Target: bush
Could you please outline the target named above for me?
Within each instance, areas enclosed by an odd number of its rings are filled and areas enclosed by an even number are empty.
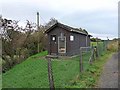
[[[26,47],[25,49],[22,49],[20,53],[21,53],[20,56],[21,54],[20,59],[22,59],[23,60],[27,58],[28,56],[29,58],[29,51]]]
[[[114,52],[118,51],[118,41],[114,40],[112,40],[112,42],[111,40],[107,46],[107,50],[110,51]]]

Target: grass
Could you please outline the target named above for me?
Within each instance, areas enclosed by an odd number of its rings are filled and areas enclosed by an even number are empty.
[[[34,56],[34,57],[33,59],[33,55],[31,58],[30,56],[27,60],[20,64],[15,66],[15,67],[4,74],[3,75],[3,85],[4,89],[5,87],[9,88],[7,87],[16,88],[40,88],[38,87],[44,88],[48,88],[49,86],[48,76],[47,69],[47,61],[43,59],[44,60],[40,59],[39,59]],[[73,77],[79,73],[79,58],[77,57],[75,57],[70,60],[52,60],[53,71],[54,75],[55,86],[58,87],[64,87],[65,84],[68,84],[66,83],[72,79],[72,77]],[[73,61],[74,60],[76,61]]]
[[[45,51],[41,52],[37,54],[31,56],[30,58],[36,58],[40,57],[45,56],[48,54],[48,51]]]
[[[77,57],[79,56],[75,57],[69,60],[62,60],[52,61],[53,71],[54,79],[55,83],[55,87],[60,88],[65,87],[68,82],[76,75],[79,74],[79,57]]]
[[[83,56],[83,60],[84,72],[82,73],[78,72],[80,71],[79,62],[80,57],[78,56],[72,58],[66,59],[68,60],[62,59],[63,60],[59,59],[55,60],[54,58],[52,61],[52,66],[54,79],[54,83],[56,88],[61,88],[65,87],[76,88],[94,87],[100,74],[100,72],[102,69],[102,67],[106,61],[107,58],[111,55],[113,55],[109,52],[107,52],[103,57],[99,58],[92,64],[94,65],[90,65],[88,61],[90,56],[90,53],[84,53]],[[3,77],[3,88],[48,88],[49,86],[47,67],[47,60],[46,62],[45,58],[41,58],[47,55],[47,51],[44,52],[40,53],[39,53],[30,57],[26,60],[20,64],[18,65],[17,65],[10,70],[3,74],[2,79]]]
[[[97,42],[91,42],[91,46],[94,45],[92,46],[97,46]],[[101,42],[98,42],[98,44],[103,44],[102,40]]]
[[[82,72],[84,73],[81,73],[75,77],[73,79],[66,87],[71,88],[90,88],[97,87],[96,84],[97,86],[97,82],[98,80],[100,75],[103,68],[103,65],[107,62],[108,58],[112,56],[113,53],[109,52],[108,52],[102,57],[101,57],[94,62],[93,65],[89,65],[87,69],[86,70],[86,71]]]
[[[46,55],[47,54],[46,50],[45,52],[40,53],[30,57],[25,61],[18,65],[17,65],[10,70],[3,74],[2,77],[3,81],[2,79],[3,86],[1,87],[6,88],[34,88],[38,87],[39,89],[39,87],[44,88],[49,86],[47,73],[47,62],[46,60],[37,58],[37,57],[41,57]]]

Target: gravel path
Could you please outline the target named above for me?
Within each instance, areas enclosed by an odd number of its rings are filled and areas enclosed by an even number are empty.
[[[111,60],[108,60],[106,64],[104,66],[103,71],[100,77],[100,80],[98,82],[98,88],[118,88],[118,53],[114,54],[113,55],[110,59]]]

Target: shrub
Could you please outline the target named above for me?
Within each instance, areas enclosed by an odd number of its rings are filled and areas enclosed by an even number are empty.
[[[107,46],[107,50],[115,52],[118,51],[118,41],[114,40],[112,40],[112,42],[111,40]]]

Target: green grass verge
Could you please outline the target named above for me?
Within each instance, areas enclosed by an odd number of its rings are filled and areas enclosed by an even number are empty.
[[[37,54],[31,56],[30,58],[36,58],[40,57],[45,56],[48,54],[48,51],[45,51],[41,52]]]
[[[105,52],[107,53],[103,56],[99,58],[91,65],[89,65],[87,69],[86,70],[86,71],[82,72],[84,73],[81,73],[75,77],[74,77],[72,81],[70,81],[66,87],[69,88],[91,88],[96,87],[97,83],[98,80],[100,75],[103,68],[103,65],[107,62],[108,58],[112,56],[113,53],[111,52]]]
[[[97,46],[97,42],[91,42],[91,46],[94,45],[92,46]],[[102,40],[101,42],[98,42],[98,44],[103,44]]]
[[[54,79],[54,83],[56,88],[61,88],[65,87],[70,80],[72,80],[73,77],[76,77],[74,76],[79,74],[79,56],[73,58],[72,59],[66,60],[56,60],[52,61],[53,71]]]
[[[17,65],[2,75],[2,82],[3,86],[1,87],[6,88],[41,88],[39,87],[44,88],[49,86],[47,75],[48,75],[47,72],[47,61],[43,59],[38,59],[41,57],[47,55],[47,51],[43,51],[45,52],[39,53],[30,57],[26,60],[20,64]]]
[[[52,60],[52,66],[54,79],[54,83],[56,88],[61,87],[61,88],[65,87],[69,87],[73,88],[76,87],[83,88],[88,87],[92,87],[94,86],[96,82],[98,77],[99,77],[102,66],[106,61],[106,60],[111,54],[112,53],[108,52],[102,57],[98,59],[100,60],[95,61],[91,67],[88,63],[88,61],[90,54],[91,53],[83,54],[84,66],[85,73],[84,71],[81,75],[80,73],[79,64],[79,58],[81,57],[77,56],[72,58],[66,59],[68,60],[62,59],[63,60],[58,59],[56,60]],[[3,74],[2,78],[3,78],[2,82],[3,84],[3,88],[45,88],[49,87],[48,74],[47,66],[47,62],[43,56],[45,56],[47,55],[47,51],[40,53],[32,56],[28,58],[28,59],[21,63],[22,64],[17,65],[10,70]]]

